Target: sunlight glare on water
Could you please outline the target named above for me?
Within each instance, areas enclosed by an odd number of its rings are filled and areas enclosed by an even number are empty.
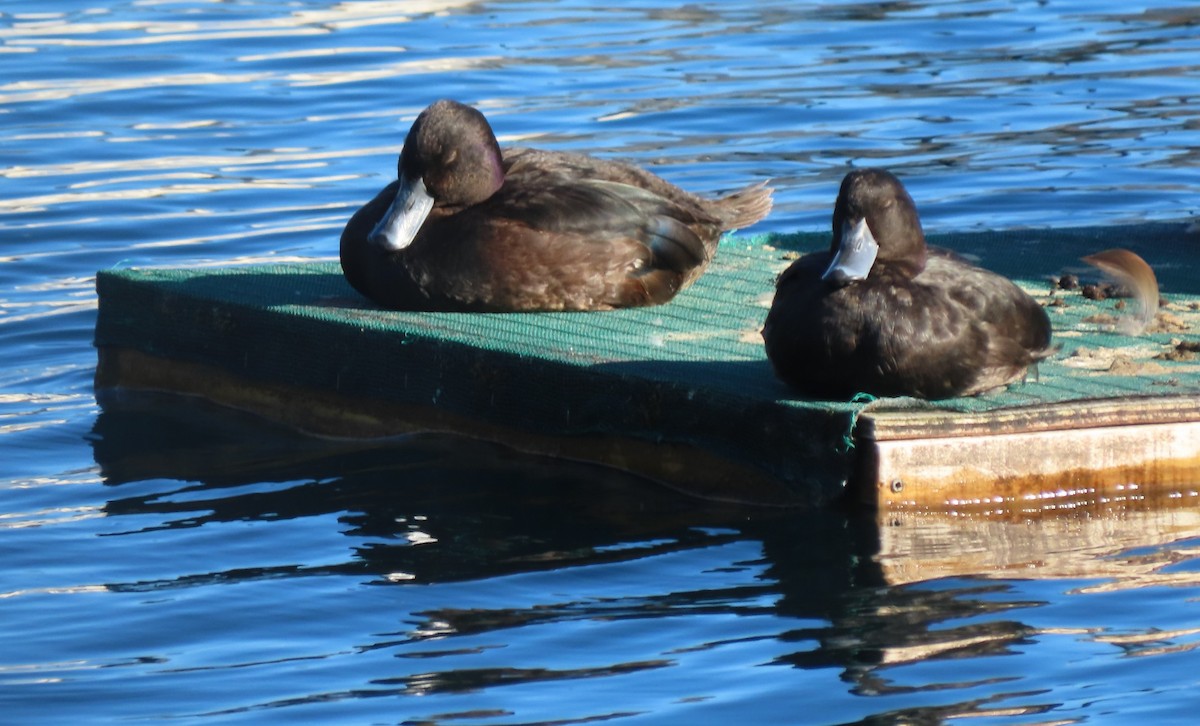
[[[432,100],[448,96],[481,107],[505,142],[630,159],[695,192],[714,195],[768,177],[777,189],[775,212],[753,231],[826,230],[838,182],[850,166],[884,165],[905,179],[930,230],[1050,227],[1190,219],[1198,208],[1200,8],[1177,2],[619,3],[508,1],[125,0],[118,2],[7,0],[0,8],[0,391],[0,544],[5,572],[0,591],[0,720],[19,724],[169,720],[174,723],[937,723],[969,717],[983,723],[1188,723],[1195,712],[1200,505],[1188,497],[1037,520],[905,516],[885,523],[865,513],[768,511],[702,503],[613,472],[531,459],[482,444],[426,435],[384,445],[313,441],[189,401],[94,396],[95,271],[126,266],[198,266],[333,258],[347,217],[395,175],[396,155],[411,120]]]

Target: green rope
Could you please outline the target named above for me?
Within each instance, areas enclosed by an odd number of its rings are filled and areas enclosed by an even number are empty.
[[[850,399],[849,403],[862,403],[863,405],[856,408],[851,413],[849,425],[846,432],[842,438],[842,447],[838,449],[838,453],[844,454],[849,452],[855,448],[853,434],[860,414],[873,402],[878,400],[876,396],[863,392],[858,392]]]

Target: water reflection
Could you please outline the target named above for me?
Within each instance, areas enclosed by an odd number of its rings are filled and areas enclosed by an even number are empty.
[[[90,442],[106,483],[118,487],[105,510],[112,515],[153,515],[151,528],[192,527],[236,521],[337,515],[342,533],[358,542],[353,561],[338,564],[390,581],[428,583],[491,577],[507,573],[634,558],[714,541],[706,528],[728,526],[746,515],[687,499],[652,484],[598,467],[532,459],[493,445],[454,437],[420,436],[382,444],[320,441],[266,428],[195,402],[180,400],[163,407],[158,398],[139,395],[117,402],[107,399]],[[169,488],[133,497],[121,497],[119,484],[161,479]]]
[[[407,587],[463,582],[495,592],[480,601],[411,612],[403,626],[360,647],[402,657],[410,674],[373,678],[371,694],[453,694],[513,684],[604,677],[679,666],[688,654],[758,642],[766,663],[816,671],[835,667],[853,695],[879,697],[961,690],[965,700],[945,706],[887,712],[880,719],[1041,713],[1053,707],[1014,672],[971,669],[913,683],[903,667],[1016,654],[1056,630],[1038,626],[1035,612],[1049,601],[1020,596],[1010,582],[979,579],[984,574],[1093,579],[1077,595],[1115,587],[1199,583],[1192,572],[1164,573],[1189,550],[1164,546],[1200,521],[1196,505],[1165,514],[1180,526],[1148,534],[1144,519],[1095,511],[1090,518],[1045,521],[1049,531],[1021,521],[955,521],[930,515],[896,515],[884,522],[867,512],[792,512],[709,505],[618,472],[521,456],[491,445],[443,437],[418,437],[381,444],[323,442],[299,437],[192,402],[138,395],[107,400],[90,440],[104,480],[113,490],[104,514],[136,524],[113,534],[134,538],[158,531],[325,518],[351,546],[345,557],[322,564],[248,562],[214,572],[177,571],[165,578],[109,583],[110,591],[159,591],[283,577],[355,575],[380,586]],[[497,644],[531,638],[544,628],[591,622],[613,628],[717,616],[773,619],[773,629],[702,642],[649,659],[616,659],[603,666],[569,667],[555,658],[535,667],[478,667],[476,660]],[[640,572],[673,557],[697,558],[709,572],[728,571],[724,584],[651,586],[644,592],[588,579],[586,572],[637,563]],[[1192,649],[1200,640],[1196,628],[1172,633],[1092,634],[1095,640],[1145,655]],[[524,590],[520,579],[553,577],[554,592]],[[729,561],[704,553],[749,547],[754,554]],[[1147,554],[1121,555],[1137,543],[1151,548]],[[1064,540],[1073,520],[1078,533]]]

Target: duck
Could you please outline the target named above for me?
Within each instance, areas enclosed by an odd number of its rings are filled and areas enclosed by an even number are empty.
[[[1011,280],[974,265],[948,250],[927,246],[915,203],[899,179],[886,169],[862,168],[844,175],[833,211],[831,248],[799,257],[778,277],[773,300],[762,330],[766,355],[777,377],[805,397],[845,401],[860,396],[935,399],[979,395],[1024,379],[1031,366],[1051,355],[1051,324],[1044,308]]]
[[[714,200],[694,195],[635,165],[574,153],[518,147],[501,148],[487,119],[477,108],[444,98],[424,108],[410,127],[399,155],[396,178],[353,214],[341,232],[339,256],[344,277],[358,293],[381,307],[405,310],[491,312],[591,311],[665,304],[700,277],[713,259],[723,233],[757,223],[771,211],[773,191],[764,180]]]

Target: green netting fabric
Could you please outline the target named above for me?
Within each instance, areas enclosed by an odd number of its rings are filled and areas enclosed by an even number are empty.
[[[203,269],[110,270],[98,274],[100,309],[96,345],[126,347],[165,357],[207,363],[251,379],[311,387],[350,395],[424,403],[541,431],[632,433],[651,440],[681,438],[757,460],[766,468],[795,468],[795,460],[825,461],[841,444],[863,402],[804,401],[796,398],[772,376],[758,334],[772,297],[775,276],[798,254],[827,246],[828,233],[726,237],[710,271],[668,306],[601,313],[509,314],[409,313],[374,309],[345,283],[335,262],[320,262]],[[1040,366],[1038,380],[980,397],[925,403],[896,399],[871,402],[872,410],[917,405],[967,412],[1092,398],[1200,393],[1198,364],[1154,358],[1197,331],[1196,284],[1181,243],[1195,244],[1185,224],[929,235],[930,242],[953,249],[1017,280],[1049,307],[1061,352]],[[1091,302],[1076,292],[1051,292],[1051,278],[1071,270],[1099,278],[1078,258],[1109,247],[1133,248],[1155,267],[1167,300],[1167,329],[1133,339],[1113,332],[1114,301]]]

